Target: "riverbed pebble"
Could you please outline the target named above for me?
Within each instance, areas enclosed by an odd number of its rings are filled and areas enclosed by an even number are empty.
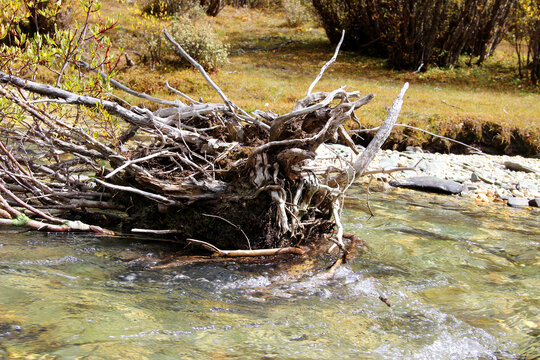
[[[512,198],[524,198],[532,205],[534,199],[540,198],[540,159],[526,158],[519,156],[502,156],[479,154],[464,155],[432,153],[425,152],[418,148],[408,148],[404,153],[391,150],[381,150],[370,164],[368,171],[387,170],[398,167],[413,167],[414,170],[374,174],[375,179],[387,183],[392,180],[399,182],[405,179],[417,176],[430,176],[445,180],[452,180],[464,186],[461,195],[473,198],[480,202],[507,201]],[[314,163],[333,164],[338,167],[347,166],[345,161],[353,161],[354,157],[352,150],[345,146],[339,145],[323,145],[317,151],[317,158]],[[360,152],[365,148],[359,147]],[[511,203],[519,200],[510,200]]]
[[[517,197],[512,197],[507,200],[507,204],[512,207],[524,207],[529,206],[529,201],[527,198]]]

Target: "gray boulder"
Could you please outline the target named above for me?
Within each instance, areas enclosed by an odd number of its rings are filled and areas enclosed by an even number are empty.
[[[431,192],[449,194],[460,194],[464,186],[454,181],[439,179],[440,178],[429,176],[422,176],[420,177],[415,177],[409,178],[399,181],[391,181],[389,185],[396,187],[401,187]]]

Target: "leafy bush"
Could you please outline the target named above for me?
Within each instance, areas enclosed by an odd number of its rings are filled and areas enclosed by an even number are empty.
[[[0,42],[9,45],[13,45],[22,34],[32,37],[36,34],[51,34],[57,29],[67,29],[73,22],[73,9],[71,5],[67,6],[61,2],[54,2],[50,0],[41,0],[21,2],[20,0],[0,0],[0,7],[4,10],[0,16],[0,23],[1,27],[0,38]]]
[[[433,64],[446,67],[456,64],[460,55],[467,53],[478,58],[478,64],[492,53],[501,40],[508,23],[508,17],[515,1],[483,0],[374,0],[370,1],[354,0],[313,0],[313,4],[320,16],[324,27],[331,42],[336,43],[340,40],[342,29],[346,30],[347,35],[343,44],[343,49],[356,50],[373,55],[387,57],[392,67],[414,69]]]
[[[229,0],[227,4],[237,7],[259,8],[263,8],[278,7],[280,4],[280,0]]]
[[[224,5],[224,0],[149,0],[143,7],[142,9],[144,13],[162,18],[175,15],[183,15],[188,14],[194,10],[196,12],[206,12],[207,15],[212,16],[216,16],[222,9]]]
[[[68,6],[60,1],[40,0],[36,2],[24,0],[0,0],[0,5],[3,10],[0,14],[0,71],[33,80],[37,76],[54,80],[54,86],[79,94],[103,98],[112,88],[108,80],[100,76],[99,71],[104,71],[113,77],[116,73],[121,55],[108,37],[108,33],[116,25],[112,19],[103,18],[100,12],[101,4],[95,0],[83,0],[66,2]],[[35,105],[39,110],[53,114],[55,119],[61,119],[67,123],[80,125],[92,138],[105,138],[109,142],[116,143],[122,130],[117,124],[116,119],[108,114],[102,106],[95,109],[81,107],[76,111],[52,105],[46,101]],[[29,114],[21,111],[16,104],[5,97],[0,95],[0,114],[4,115],[1,121],[3,126],[20,126],[23,122],[27,122]],[[78,17],[73,14],[85,14]]]
[[[186,16],[182,16],[176,20],[168,29],[173,38],[184,48],[187,53],[203,66],[207,71],[215,71],[221,65],[227,61],[228,51],[227,47],[219,39],[216,34],[210,26],[204,23],[203,19],[193,20]],[[138,42],[140,46],[140,50],[143,55],[143,61],[150,62],[152,66],[158,63],[166,63],[174,65],[189,65],[174,49],[170,43],[163,36],[160,24],[156,24],[152,27],[146,27],[144,32],[140,32]]]
[[[305,1],[299,0],[282,0],[282,6],[285,13],[286,21],[289,26],[294,27],[304,24],[311,20],[313,14],[312,10],[307,6],[311,5]]]
[[[191,20],[184,18],[173,24],[169,31],[173,37],[184,49],[191,56],[207,70],[214,71],[221,65],[227,61],[228,51],[227,46],[222,43],[210,26],[206,26],[199,24],[195,25]],[[187,64],[183,59],[181,60]]]
[[[200,11],[199,0],[150,0],[144,4],[142,8],[143,13],[149,14],[155,16],[159,18],[163,18],[168,16],[179,15],[185,15],[193,10]]]

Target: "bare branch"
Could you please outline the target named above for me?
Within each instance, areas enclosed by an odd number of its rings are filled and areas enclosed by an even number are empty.
[[[131,160],[128,160],[123,164],[119,167],[115,169],[104,177],[106,179],[110,178],[116,174],[129,166],[133,165],[133,164],[146,161],[156,157],[163,156],[169,154],[169,151],[163,151],[156,153],[143,157]]]
[[[484,153],[479,149],[477,148],[456,140],[454,139],[433,133],[424,129],[405,124],[401,124],[397,123],[393,125],[395,126],[393,127],[404,127],[412,129],[423,132],[435,137],[450,141],[471,149],[481,154]],[[350,133],[358,133],[378,131],[380,127],[377,127],[368,129],[352,130],[348,132]]]
[[[338,176],[332,180],[333,184],[346,182],[349,179],[354,179],[363,174],[367,167],[388,137],[399,115],[403,102],[403,98],[409,86],[409,83],[405,83],[389,111],[387,118],[380,127],[377,133],[366,148],[355,160],[352,168],[347,168],[347,174]]]
[[[200,245],[215,253],[217,256],[230,257],[249,257],[268,256],[272,256],[284,254],[293,254],[304,255],[305,251],[302,249],[294,247],[290,247],[269,249],[245,250],[222,250],[211,244],[207,242],[202,241],[189,238],[187,240],[188,242]]]
[[[107,80],[115,87],[131,95],[147,100],[164,105],[179,107],[185,106],[185,104],[178,100],[171,101],[154,97],[147,94],[138,92],[109,77],[109,75],[102,71],[96,71],[103,79]],[[76,64],[87,69],[90,69],[90,64],[79,59]]]
[[[171,42],[178,52],[196,68],[210,85],[218,93],[225,103],[229,107],[231,111],[237,110],[249,119],[249,123],[250,122],[259,126],[264,129],[269,129],[268,125],[261,122],[247,113],[232,102],[219,87],[209,76],[201,65],[188,54],[174,39],[164,28],[163,32],[167,39]]]
[[[164,196],[137,189],[133,187],[123,186],[107,183],[98,179],[93,179],[98,183],[106,187],[111,189],[123,191],[137,194],[166,204],[172,205],[176,203],[176,202]]]
[[[447,102],[444,99],[440,101],[442,102],[442,103],[451,107],[456,108],[460,110],[465,111],[464,109],[458,106],[454,105],[451,104]]]
[[[345,30],[342,30],[342,35],[340,40],[336,48],[335,52],[333,56],[328,62],[324,64],[316,78],[312,83],[309,88],[306,95],[307,96],[311,95],[312,90],[321,78],[325,70],[336,60],[341,46],[345,36]]]
[[[201,104],[201,102],[195,100],[190,97],[182,92],[174,88],[169,85],[168,81],[166,81],[166,88],[177,94],[181,96],[192,103],[193,104]]]

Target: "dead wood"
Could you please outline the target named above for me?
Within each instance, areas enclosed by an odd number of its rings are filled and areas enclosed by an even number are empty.
[[[289,247],[270,249],[242,250],[223,250],[218,248],[213,245],[203,241],[192,239],[187,239],[187,241],[191,243],[200,245],[209,250],[213,252],[216,256],[227,257],[250,257],[269,256],[273,256],[285,254],[292,254],[303,255],[307,252],[301,248],[293,247]]]
[[[202,103],[167,85],[169,89],[184,100],[165,100],[135,91],[111,79],[111,84],[119,90],[166,107],[154,111],[117,101],[120,95],[95,97],[77,93],[0,72],[0,95],[12,112],[21,115],[6,118],[0,126],[0,225],[13,224],[48,231],[89,231],[109,233],[98,226],[69,221],[70,211],[89,213],[105,209],[124,212],[123,230],[173,237],[178,241],[196,238],[205,240],[188,240],[207,247],[220,256],[264,256],[286,252],[301,254],[300,247],[323,237],[333,242],[347,255],[341,218],[345,193],[356,177],[366,174],[367,167],[388,136],[398,116],[408,84],[404,86],[373,141],[364,152],[358,153],[344,126],[348,121],[356,119],[354,112],[371,101],[374,95],[360,96],[360,92],[347,92],[342,88],[329,92],[310,93],[324,71],[336,58],[339,48],[311,85],[306,97],[300,100],[291,112],[283,115],[256,110],[251,115],[233,103],[203,69],[165,30],[164,35],[173,45],[203,76],[222,98],[224,104]],[[353,162],[343,161],[344,167],[322,166],[322,171],[312,171],[317,149],[326,142],[339,138],[352,148],[357,156]],[[81,107],[94,111],[97,118],[106,113],[120,120],[121,134],[113,139],[97,135],[77,117]]]

